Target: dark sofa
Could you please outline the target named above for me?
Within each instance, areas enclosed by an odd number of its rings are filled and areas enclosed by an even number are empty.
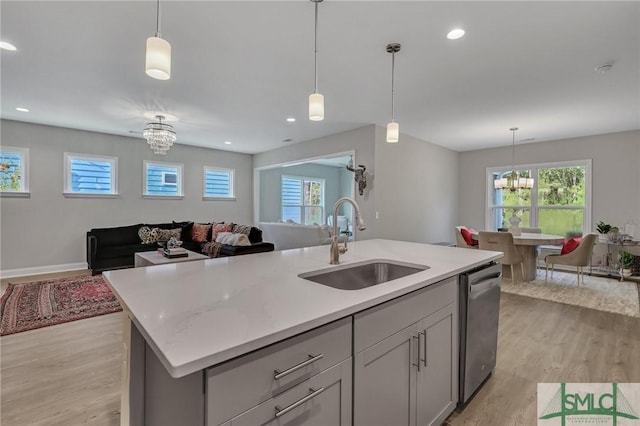
[[[95,228],[88,231],[86,240],[87,248],[87,264],[93,275],[101,273],[106,270],[129,268],[134,266],[134,254],[138,252],[151,251],[158,249],[158,243],[142,244],[138,232],[141,227],[146,226],[150,228],[171,229],[182,228],[181,237],[185,249],[201,253],[204,243],[192,242],[191,237],[191,227],[194,222],[174,222],[170,223],[150,224],[139,224],[127,226],[107,228]],[[232,256],[273,251],[275,246],[271,243],[262,241],[262,231],[252,226],[248,236],[251,246],[236,246],[224,245],[220,251],[220,256]]]

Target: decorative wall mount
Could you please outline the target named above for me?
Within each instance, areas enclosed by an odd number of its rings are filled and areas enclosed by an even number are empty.
[[[359,194],[362,196],[367,185],[366,170],[366,166],[360,164],[357,168],[348,165],[346,166],[347,170],[355,173],[354,179],[358,184]]]

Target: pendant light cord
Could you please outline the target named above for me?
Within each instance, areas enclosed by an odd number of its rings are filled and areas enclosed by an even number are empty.
[[[317,46],[318,30],[318,1],[315,1],[315,23],[314,46],[314,68],[315,88],[314,93],[318,93],[318,75],[317,54],[318,50]]]
[[[513,172],[515,172],[515,133],[516,129],[512,129],[512,164]]]
[[[395,113],[394,94],[395,90],[394,81],[395,60],[395,52],[392,52],[392,73],[391,92],[391,96],[392,116],[392,122],[395,122]]]
[[[160,29],[160,0],[157,0],[157,13],[156,32],[156,37],[160,37],[161,36]]]

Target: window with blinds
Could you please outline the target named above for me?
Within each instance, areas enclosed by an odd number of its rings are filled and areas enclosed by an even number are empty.
[[[282,176],[281,183],[282,220],[310,225],[315,224],[323,224],[324,212],[324,179],[293,176]]]
[[[204,166],[204,188],[203,199],[235,199],[234,182],[234,169],[226,169]]]
[[[143,196],[158,197],[183,197],[183,165],[159,162],[144,161],[144,191]]]
[[[94,195],[117,195],[117,158],[113,157],[107,157],[79,154],[65,153],[65,184],[64,193],[68,194],[85,195],[89,196]]]

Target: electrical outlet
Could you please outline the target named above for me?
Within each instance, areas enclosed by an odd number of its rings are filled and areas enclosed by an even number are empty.
[[[378,211],[376,211],[375,216],[376,219],[379,219],[380,216]]]

